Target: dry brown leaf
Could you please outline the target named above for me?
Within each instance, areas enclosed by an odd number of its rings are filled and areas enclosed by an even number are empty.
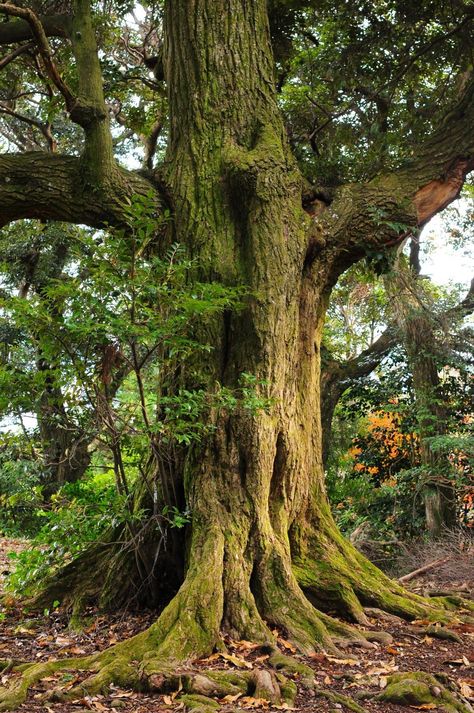
[[[232,654],[220,653],[219,656],[225,660],[233,664],[239,668],[243,668],[252,669],[253,667],[252,663],[249,662],[242,658]]]
[[[74,641],[69,638],[62,636],[57,636],[55,640],[54,641],[55,644],[61,646],[69,646],[74,645]]]
[[[278,637],[278,641],[284,648],[288,650],[292,653],[296,653],[297,649],[293,644],[285,639]]]
[[[163,698],[163,702],[167,705],[172,705],[172,699],[170,695],[164,695]]]
[[[386,650],[386,652],[392,655],[399,655],[400,653],[397,649],[392,646],[387,646],[385,650]]]
[[[378,666],[368,669],[367,675],[378,676],[384,675],[398,670],[400,668],[393,662],[389,662],[385,663],[381,662],[382,663]]]
[[[461,694],[465,697],[469,699],[473,699],[474,691],[469,684],[465,681],[461,681],[459,682]]]
[[[212,654],[208,657],[202,659],[198,659],[196,660],[202,663],[211,663],[216,661],[220,659],[221,654],[219,653],[215,653],[213,654]]]
[[[252,651],[258,649],[260,646],[260,644],[244,640],[241,640],[237,641],[230,641],[231,645],[240,650],[248,651]]]
[[[358,666],[360,665],[360,661],[356,659],[343,659],[335,658],[330,656],[326,656],[326,659],[331,662],[334,663],[345,665],[353,665]]]
[[[234,695],[229,694],[224,697],[220,699],[220,703],[232,703],[236,701],[244,695],[240,692]]]
[[[270,702],[266,699],[258,698],[254,698],[250,696],[240,698],[239,705],[242,705],[245,709],[263,708],[267,708],[270,706]]]
[[[325,685],[328,685],[332,684],[332,680],[329,675],[326,675],[323,681]]]
[[[43,648],[48,647],[51,642],[53,641],[53,637],[52,636],[48,636],[37,640],[36,642],[38,646]]]
[[[426,703],[428,704],[424,704],[417,706],[412,705],[410,708],[421,710],[432,710],[437,709],[437,705],[433,703]]]
[[[429,624],[433,623],[426,619],[416,619],[411,622],[412,625],[422,626],[431,625]]]
[[[90,709],[92,709],[92,705],[90,700],[89,697],[84,697],[86,698],[79,699],[77,702],[77,703],[86,707]]]
[[[103,704],[98,701],[94,699],[92,702],[92,705],[94,709],[102,712],[103,711],[108,711],[108,707],[107,709]]]

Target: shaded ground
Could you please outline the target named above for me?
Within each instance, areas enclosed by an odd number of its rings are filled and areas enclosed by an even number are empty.
[[[370,612],[370,630],[390,632],[394,640],[389,644],[374,643],[369,649],[347,649],[339,658],[318,654],[308,657],[296,656],[293,647],[283,638],[284,632],[280,632],[278,643],[282,652],[311,667],[321,688],[331,693],[341,693],[360,703],[369,712],[385,713],[408,712],[410,708],[374,701],[358,699],[362,691],[377,692],[384,689],[389,675],[397,671],[422,671],[445,675],[447,683],[474,703],[474,623],[451,627],[460,641],[443,640],[424,632],[428,623],[421,621],[409,624],[392,617],[381,619],[376,612]],[[66,617],[58,611],[38,618],[28,615],[12,600],[8,608],[4,608],[0,623],[0,659],[19,659],[23,661],[42,661],[86,654],[103,649],[146,628],[157,617],[154,612],[140,613],[129,612],[106,616],[90,611],[90,622],[80,634],[68,630]],[[74,704],[48,700],[47,695],[52,688],[69,689],[81,680],[76,673],[63,671],[43,681],[32,690],[29,698],[18,710],[33,713],[84,713],[88,711],[112,711],[128,713],[154,713],[186,709],[172,694],[151,696],[113,688],[108,696],[87,697]],[[205,669],[239,669],[248,670],[267,667],[268,655],[248,642],[228,642],[228,654],[215,654],[203,661],[194,662],[194,667]],[[452,563],[450,572],[463,575],[450,581],[444,568],[439,570],[440,581],[435,570],[409,584],[418,591],[461,588],[465,597],[471,595],[474,584],[474,570],[471,553],[461,568]],[[348,710],[344,704],[319,697],[317,692],[300,687],[293,709],[305,713],[316,711],[325,713]],[[232,710],[277,710],[266,701],[248,696],[238,696],[231,700],[221,699],[219,709],[223,713]],[[0,540],[0,584],[12,566],[7,556],[8,551],[20,549],[26,545],[16,540]],[[4,672],[0,679],[3,685],[18,674]],[[294,674],[293,679],[298,683],[300,675]],[[431,703],[424,709],[434,709]]]

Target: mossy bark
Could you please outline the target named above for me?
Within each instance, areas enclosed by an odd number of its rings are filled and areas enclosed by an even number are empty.
[[[214,629],[216,644],[221,627],[235,636],[265,641],[271,638],[269,626],[282,626],[304,651],[319,646],[332,647],[332,636],[361,638],[349,628],[330,624],[314,609],[298,585],[291,566],[289,530],[298,513],[307,506],[311,484],[320,465],[319,380],[319,344],[326,299],[328,277],[322,263],[315,272],[308,257],[309,219],[301,209],[301,178],[288,147],[284,127],[276,102],[265,3],[240,1],[229,10],[228,3],[197,0],[191,20],[187,3],[183,1],[168,6],[164,58],[170,89],[171,136],[167,167],[168,180],[176,207],[175,237],[196,255],[207,278],[247,287],[249,294],[244,312],[227,315],[213,326],[212,340],[216,347],[207,364],[210,378],[235,388],[243,371],[256,377],[260,395],[269,401],[269,409],[216,414],[214,434],[202,450],[187,460],[185,485],[187,505],[193,513],[189,561],[192,565],[184,586],[192,586],[191,570],[211,540],[222,546],[222,562],[216,562],[212,581],[214,609],[221,607]]]
[[[446,676],[441,674],[437,677],[421,671],[398,673],[389,677],[386,688],[375,698],[380,701],[407,706],[414,708],[431,707],[450,713],[472,713],[472,708],[468,701],[462,697]]]
[[[281,626],[303,651],[331,647],[342,638],[360,640],[360,633],[323,615],[312,604],[364,622],[363,604],[372,604],[409,617],[426,613],[427,605],[388,580],[348,544],[336,530],[325,495],[321,450],[320,382],[320,349],[322,325],[331,287],[346,265],[338,246],[349,223],[355,231],[367,202],[388,201],[382,187],[374,185],[349,199],[345,191],[332,240],[335,245],[324,250],[325,238],[301,207],[301,178],[287,143],[285,130],[276,100],[265,0],[239,0],[230,6],[223,0],[195,0],[191,14],[187,0],[166,5],[164,66],[168,81],[171,131],[164,178],[174,202],[173,236],[198,258],[203,279],[248,287],[245,310],[216,318],[201,337],[215,346],[205,366],[209,379],[237,389],[242,372],[253,374],[268,409],[212,413],[214,432],[204,445],[189,454],[184,469],[184,499],[193,516],[186,548],[188,566],[185,582],[156,625],[164,638],[159,647],[159,654],[173,655],[165,641],[174,641],[175,654],[196,656],[218,645],[222,629],[237,637],[263,641],[272,640],[271,626]],[[198,627],[183,623],[190,616],[201,622]]]

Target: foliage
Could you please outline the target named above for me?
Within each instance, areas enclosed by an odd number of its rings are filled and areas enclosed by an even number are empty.
[[[408,535],[418,535],[423,527],[422,488],[434,474],[421,464],[417,413],[410,374],[406,366],[403,350],[398,347],[383,363],[376,377],[355,382],[342,399],[336,418],[336,434],[342,435],[330,460],[327,479],[329,495],[339,524],[344,531],[350,532],[367,519],[381,536],[389,534],[402,538]],[[448,407],[449,431],[446,435],[430,437],[430,446],[433,450],[450,453],[443,476],[452,479],[457,489],[460,522],[470,526],[473,514],[469,505],[473,486],[472,387],[472,373],[469,363],[462,363],[455,359],[458,369],[445,367],[443,386],[444,404]]]
[[[301,18],[293,55],[288,61],[282,89],[282,105],[290,126],[293,147],[308,177],[323,186],[370,178],[378,172],[402,164],[416,147],[417,139],[427,126],[435,122],[458,85],[449,69],[452,62],[463,67],[462,7],[452,12],[445,3],[373,2],[327,2],[317,3],[317,8],[308,7]]]
[[[126,506],[125,498],[116,492],[113,470],[109,470],[79,482],[66,485],[53,495],[47,505],[38,503],[36,512],[39,528],[31,543],[31,547],[19,553],[10,555],[16,564],[14,573],[9,577],[9,589],[24,595],[30,594],[36,582],[47,577],[57,567],[66,563],[83,550],[88,543],[98,540],[103,532],[110,526],[131,517],[130,511]]]
[[[213,430],[214,417],[221,409],[256,411],[267,408],[269,401],[260,393],[264,386],[251,374],[242,372],[237,389],[227,389],[202,368],[202,353],[211,353],[215,317],[225,311],[240,310],[247,290],[198,280],[203,268],[178,245],[171,245],[163,257],[156,257],[155,242],[159,239],[161,223],[156,223],[149,200],[138,197],[126,208],[130,229],[105,233],[76,230],[68,232],[69,246],[60,263],[43,260],[45,267],[31,275],[32,288],[25,298],[5,289],[2,302],[3,324],[14,325],[21,338],[9,339],[3,358],[3,413],[10,416],[36,401],[39,409],[46,392],[62,407],[54,412],[55,422],[86,434],[95,451],[93,466],[105,469],[103,476],[91,476],[90,469],[81,481],[64,485],[41,506],[41,490],[37,490],[36,533],[32,549],[20,555],[11,587],[22,592],[76,555],[115,523],[140,522],[146,514],[134,506],[133,492],[138,479],[162,494],[166,503],[158,515],[160,531],[187,526],[191,515],[184,504],[163,486],[161,464],[176,456],[179,449],[197,444]],[[31,461],[39,483],[45,474],[44,458],[38,452],[44,446],[37,432],[29,434],[35,445]],[[13,287],[22,277],[22,232],[15,244],[20,258],[6,274]],[[17,436],[5,433],[7,443]],[[38,368],[39,361],[48,368]],[[182,377],[186,364],[186,380]]]
[[[40,484],[40,471],[38,463],[30,449],[30,444],[25,443],[25,439],[21,436],[8,437],[3,433],[0,440],[0,533],[4,535],[16,536],[33,534],[39,526],[39,519],[38,508],[41,507],[42,497]]]
[[[333,358],[346,360],[351,358],[371,344],[385,325],[388,319],[387,298],[382,281],[364,263],[359,263],[343,274],[333,290],[326,320],[324,335],[324,344],[330,351]]]
[[[423,526],[423,514],[419,494],[419,471],[414,466],[419,463],[419,446],[417,436],[406,426],[413,425],[409,418],[402,418],[401,414],[394,411],[382,412],[378,410],[359,420],[357,432],[352,439],[351,447],[346,451],[344,472],[330,478],[330,497],[334,505],[337,521],[343,530],[350,532],[367,519],[379,537],[393,536],[402,537],[418,534]]]

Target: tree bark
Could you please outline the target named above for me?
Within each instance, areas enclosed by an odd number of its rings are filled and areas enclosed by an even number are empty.
[[[18,219],[29,218],[84,224],[97,228],[103,228],[108,224],[124,227],[124,203],[135,193],[147,195],[156,188],[152,174],[143,175],[122,169],[115,165],[110,173],[106,183],[92,184],[87,180],[86,161],[82,158],[38,152],[29,152],[24,154],[0,154],[0,227]],[[160,198],[157,194],[157,209],[160,205]]]

